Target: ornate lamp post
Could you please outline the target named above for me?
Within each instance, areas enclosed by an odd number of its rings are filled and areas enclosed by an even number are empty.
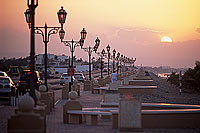
[[[65,10],[64,10],[62,6],[61,9],[57,13],[59,21],[59,23],[62,25],[59,27],[48,27],[46,23],[44,26],[45,27],[34,27],[34,31],[35,29],[34,33],[37,34],[38,34],[42,35],[44,44],[45,44],[45,47],[44,62],[45,67],[44,71],[45,85],[47,87],[47,91],[48,91],[47,80],[47,59],[48,61],[47,52],[47,44],[49,41],[49,39],[50,35],[55,34],[57,34],[59,29],[64,27],[63,26],[63,25],[65,22],[67,14]],[[26,20],[29,25],[29,28],[31,28],[30,23],[32,22],[29,20],[29,16],[31,16],[30,11],[28,10],[26,10],[25,14]],[[44,28],[44,32],[43,30]]]
[[[94,52],[100,57],[101,67],[100,65],[101,72],[100,70],[101,78],[103,78],[103,69],[104,67],[103,62],[103,58],[105,54],[105,50],[103,48],[101,52]]]
[[[65,41],[63,40],[65,35],[65,32],[62,28],[59,32],[59,35],[62,43],[64,43],[64,45],[70,47],[71,55],[71,63],[70,67],[72,70],[73,72],[74,70],[73,63],[74,57],[73,53],[74,53],[76,47],[80,46],[82,47],[84,43],[84,41],[86,37],[87,32],[86,31],[84,27],[83,29],[80,33],[81,35],[81,39],[78,41],[74,41],[72,38],[71,42],[69,39],[69,41]],[[71,76],[70,88],[69,86],[69,91],[71,91],[71,84],[73,84],[73,81]]]
[[[117,73],[118,75],[119,67],[119,61],[120,53],[118,51],[116,59],[117,61]]]
[[[123,55],[121,53],[120,62],[120,73],[122,73],[122,65],[123,59]]]
[[[101,62],[101,78],[103,78],[103,66],[104,68],[103,63],[103,58],[105,54],[105,50],[103,49],[100,54]]]
[[[123,65],[125,69],[126,67],[126,56],[124,56],[123,59]]]
[[[30,96],[35,100],[33,101],[37,102],[36,99],[34,87],[34,81],[35,83],[34,79],[35,63],[35,33],[34,35],[35,31],[34,27],[35,25],[35,9],[38,5],[38,0],[34,1],[36,0],[30,0],[32,1],[27,0],[27,5],[29,9],[25,10],[27,11],[27,14],[25,14],[27,23],[28,23],[30,28],[31,28],[31,32],[30,36],[31,34],[30,45],[30,67],[31,71],[30,80]]]
[[[134,64],[136,60],[136,57],[134,60],[132,57],[132,62],[131,62],[134,68]]]
[[[109,67],[110,55],[110,48],[109,43],[107,47],[106,46],[108,57],[108,76],[110,72],[109,71]]]
[[[81,48],[83,49],[88,53],[89,57],[89,80],[91,80],[91,74],[92,76],[91,71],[91,55],[94,50],[96,54],[96,52],[99,46],[100,42],[99,38],[97,36],[97,39],[95,41],[95,46],[94,47],[90,47],[90,46],[85,48]]]
[[[113,72],[115,72],[115,58],[116,50],[114,48],[113,53]]]

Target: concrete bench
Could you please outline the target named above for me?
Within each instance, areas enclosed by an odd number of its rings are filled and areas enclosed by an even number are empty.
[[[134,94],[132,95],[139,94],[148,94],[155,93],[157,90],[157,86],[139,86],[129,85],[125,85],[127,86],[122,86],[118,87],[118,92],[121,94]]]
[[[143,86],[146,86],[153,85],[153,80],[129,80],[129,85]]]
[[[117,110],[119,109],[115,107],[111,108],[100,108],[97,107],[93,108],[82,108],[83,111],[108,111],[113,110]]]
[[[97,125],[98,123],[98,116],[101,115],[105,115],[103,116],[107,115],[111,116],[112,114],[109,112],[97,111],[93,111],[79,110],[68,110],[67,113],[69,114],[69,118],[70,120],[70,116],[82,115],[83,119],[84,122],[85,120],[87,126],[88,125]]]
[[[110,107],[106,108],[107,107],[103,108],[83,108],[83,111],[97,111],[110,112],[112,110],[118,110],[118,108],[117,107],[113,107],[109,108]],[[101,115],[101,119],[111,119],[111,115],[110,115],[104,114],[106,115],[102,114]]]
[[[105,90],[109,90],[109,87],[101,87],[97,88],[93,88],[92,92],[93,91],[92,93],[97,94],[102,94]]]
[[[104,108],[108,107],[110,108],[113,107],[118,107],[119,105],[119,103],[115,102],[102,102],[100,103],[101,107],[106,107]]]
[[[168,109],[166,110],[142,110],[142,128],[200,128],[200,109]],[[112,127],[114,128],[118,128],[118,118],[119,110],[111,110],[112,116]]]
[[[134,80],[151,80],[151,77],[149,76],[137,76],[132,79]]]

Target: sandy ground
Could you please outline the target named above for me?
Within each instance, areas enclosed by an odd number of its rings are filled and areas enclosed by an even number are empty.
[[[153,79],[155,83],[158,87],[157,92],[155,94],[145,95],[141,97],[142,102],[160,102],[170,103],[189,104],[200,104],[200,93],[199,93],[192,91],[186,90],[186,89],[182,91],[181,95],[180,96],[179,89],[179,88],[174,85],[171,84],[165,79],[158,78],[156,75],[152,74],[151,73],[151,78]]]

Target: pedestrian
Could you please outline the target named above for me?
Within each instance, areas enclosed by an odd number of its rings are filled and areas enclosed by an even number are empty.
[[[113,73],[111,74],[111,78],[112,84],[116,79],[117,81],[117,76],[114,70]]]

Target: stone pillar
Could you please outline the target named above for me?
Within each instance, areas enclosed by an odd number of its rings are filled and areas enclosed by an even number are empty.
[[[120,74],[117,74],[117,80],[121,80]]]
[[[91,91],[92,89],[92,84],[90,80],[85,80],[84,83],[84,91]]]
[[[98,83],[100,86],[101,87],[105,86],[104,82],[104,78],[99,78],[98,81]]]
[[[65,85],[62,89],[62,99],[64,100],[68,100],[69,86],[68,82],[67,84],[66,82]]]
[[[123,81],[123,85],[128,85],[129,83],[129,78],[128,77],[124,77]]]
[[[111,77],[109,76],[108,75],[105,79],[106,84],[109,84],[111,81]]]
[[[41,94],[41,100],[39,100],[47,106],[47,111],[46,109],[47,115],[48,113],[49,115],[52,110],[53,104],[52,106],[51,93],[50,95],[47,91],[46,93],[46,86],[44,85],[40,85],[39,90]]]
[[[92,93],[94,93],[94,88],[100,88],[102,86],[100,86],[98,81],[94,80],[92,89]]]
[[[103,102],[108,103],[119,103],[119,94],[117,90],[109,90],[105,91],[105,93],[103,95]]]
[[[73,83],[72,87],[72,91],[76,91],[77,93],[77,84],[75,84]]]
[[[50,97],[51,104],[49,105],[51,105],[51,109],[55,108],[54,107],[55,99],[54,101],[55,96],[55,92],[52,90],[47,92],[49,93],[48,94]]]
[[[82,115],[70,115],[66,112],[69,110],[82,110],[82,106],[78,100],[77,102],[76,98],[78,97],[78,95],[76,91],[72,91],[70,92],[69,93],[69,99],[65,104],[63,107],[63,120],[64,124],[77,124],[82,123]]]
[[[114,81],[114,82],[109,84],[109,90],[118,90],[118,86],[120,85],[120,81]]]
[[[44,119],[46,124],[46,107],[47,107],[43,102],[42,104],[40,100],[41,98],[41,93],[39,91],[35,90],[36,97],[37,101],[37,104],[34,108],[34,112],[37,113],[39,113]]]
[[[10,119],[8,119],[8,126],[7,124],[8,129],[8,133],[13,133],[24,132],[22,133],[28,132],[41,133],[45,133],[45,123],[44,118],[34,112],[33,113],[34,103],[35,105],[33,98],[29,96],[26,96],[22,97],[18,104],[18,107],[19,111],[17,111],[17,114],[12,115]]]
[[[141,129],[141,104],[139,98],[133,97],[130,95],[124,95],[124,97],[120,99],[119,110],[119,119],[118,124],[119,130],[129,130],[133,129],[138,130],[136,129]]]
[[[47,84],[48,88],[49,91],[48,91],[51,96],[52,104],[52,105],[54,109],[55,99],[55,90],[54,92],[53,88],[51,84]]]
[[[34,107],[33,111],[36,113],[40,114],[40,117],[41,115],[44,119],[44,129],[46,133],[46,113],[47,115],[46,111],[47,107],[43,102],[42,104],[40,100],[41,98],[41,93],[39,91],[35,90],[36,97],[37,101],[37,105]]]

